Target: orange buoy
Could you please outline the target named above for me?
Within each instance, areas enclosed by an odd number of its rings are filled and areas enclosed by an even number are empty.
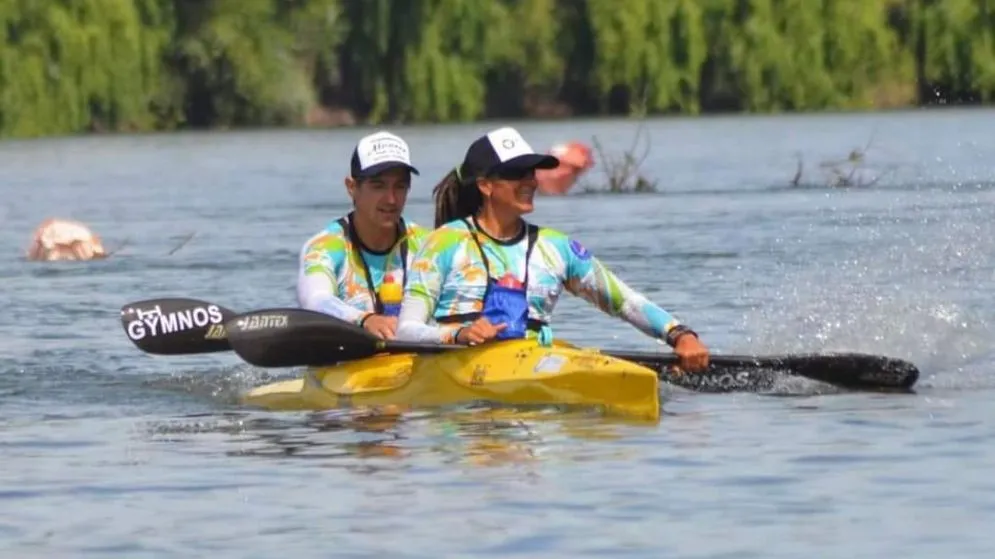
[[[553,169],[535,171],[539,189],[543,194],[554,195],[563,195],[572,188],[579,177],[588,171],[594,164],[592,152],[588,146],[579,142],[569,142],[565,144],[559,144],[552,147],[549,153],[560,159],[560,165]]]
[[[105,258],[107,254],[99,236],[94,233],[84,224],[71,220],[51,218],[42,222],[35,231],[31,244],[27,251],[27,259],[34,261],[84,261]]]

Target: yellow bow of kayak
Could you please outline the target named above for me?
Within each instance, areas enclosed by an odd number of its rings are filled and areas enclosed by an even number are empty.
[[[377,406],[430,407],[482,402],[510,405],[557,405],[597,407],[609,415],[651,421],[659,421],[659,380],[655,371],[640,365],[562,343],[549,347],[541,346],[532,340],[513,340],[431,354],[384,354],[327,367],[308,369],[302,378],[278,382],[255,388],[243,396],[244,403],[272,410],[323,410],[339,408]]]

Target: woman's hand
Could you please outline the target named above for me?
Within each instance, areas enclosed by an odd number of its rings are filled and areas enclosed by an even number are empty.
[[[707,369],[709,362],[709,351],[694,334],[687,333],[680,336],[677,340],[674,350],[681,360],[681,369],[690,372],[699,372]]]
[[[476,345],[493,339],[508,326],[503,323],[492,325],[486,318],[481,317],[469,325],[460,329],[455,339],[456,343],[461,343],[471,345]]]

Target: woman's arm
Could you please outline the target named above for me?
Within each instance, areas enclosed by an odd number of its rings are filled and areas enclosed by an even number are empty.
[[[449,273],[454,253],[451,246],[443,245],[444,237],[448,232],[436,230],[427,236],[419,251],[415,254],[410,265],[396,333],[396,339],[406,341],[454,343],[459,325],[431,325],[427,323],[433,318],[441,293],[443,284]]]
[[[673,347],[681,334],[692,332],[689,328],[681,324],[679,320],[642,294],[627,285],[593,256],[577,241],[564,237],[556,243],[566,264],[564,287],[571,293],[584,299],[607,314],[624,320],[649,336],[664,340]]]

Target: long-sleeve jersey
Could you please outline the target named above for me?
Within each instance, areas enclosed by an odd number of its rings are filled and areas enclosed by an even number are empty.
[[[378,253],[365,248],[358,239],[351,239],[345,218],[334,222],[306,242],[300,251],[297,290],[299,304],[302,308],[323,312],[347,321],[358,324],[366,315],[377,311],[375,293],[389,274],[395,282],[403,285],[410,278],[404,278],[406,270],[410,276],[411,262],[414,254],[418,251],[427,231],[413,222],[405,221],[406,235],[388,251]]]
[[[449,316],[482,311],[487,275],[479,247],[470,236],[474,234],[486,253],[492,279],[510,273],[520,282],[524,277],[527,264],[529,273],[527,282],[528,318],[549,323],[555,304],[564,289],[582,298],[609,315],[621,318],[646,334],[656,338],[665,338],[680,322],[669,313],[620,280],[578,242],[553,229],[541,228],[529,259],[525,262],[528,243],[525,227],[520,236],[506,242],[496,240],[464,221],[458,220],[446,224],[428,234],[411,264],[396,335],[399,340],[453,343],[456,330],[470,322],[442,324],[430,323]],[[538,338],[548,344],[552,339],[551,331],[545,326]]]

